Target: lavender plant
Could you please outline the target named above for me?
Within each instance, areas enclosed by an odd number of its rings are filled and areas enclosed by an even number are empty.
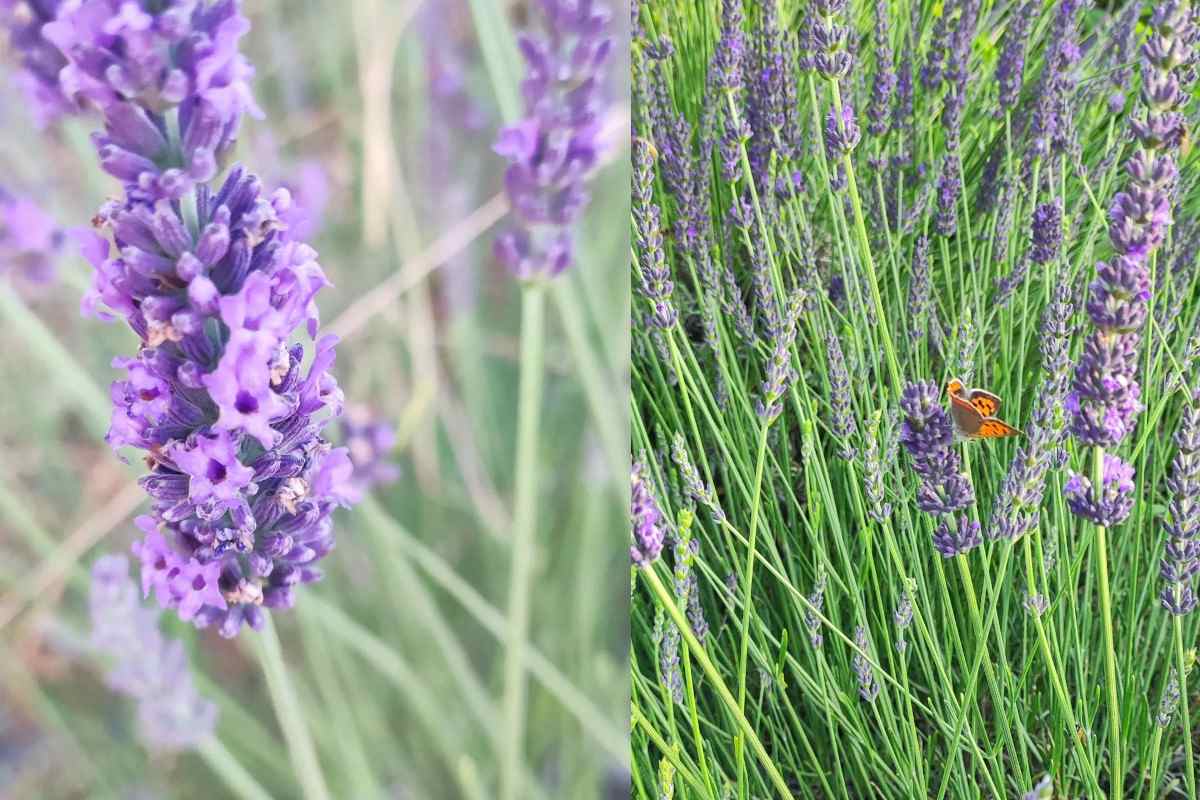
[[[665,703],[645,635],[685,599],[659,590],[670,569],[659,560],[637,566],[632,621],[634,782],[653,796],[659,759],[669,757],[695,796],[788,797],[1156,796],[1192,785],[1194,707],[1188,705],[1189,649],[1196,641],[1189,491],[1193,407],[1188,339],[1196,318],[1194,254],[1184,220],[1200,203],[1184,121],[1197,111],[1190,85],[1195,13],[1185,2],[1107,10],[1084,2],[814,3],[805,7],[725,1],[699,9],[643,3],[635,14],[635,52],[653,61],[653,89],[635,94],[633,224],[633,452],[675,441],[677,469],[654,471],[662,519],[719,498],[721,513],[695,516],[693,575],[726,576],[733,588],[713,597],[742,628],[681,650],[681,667],[700,666],[711,690]],[[774,97],[795,96],[797,122],[786,138],[761,135]],[[952,406],[946,385],[952,376],[986,392],[977,410]],[[757,707],[737,691],[754,673],[773,676]],[[794,12],[795,51],[762,31]],[[695,255],[713,253],[721,278],[708,280]],[[795,315],[779,301],[805,291]],[[658,312],[669,296],[668,337]],[[891,429],[906,453],[890,456]]]

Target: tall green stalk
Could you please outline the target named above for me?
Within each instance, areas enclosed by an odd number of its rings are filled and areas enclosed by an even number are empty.
[[[505,800],[516,800],[524,795],[521,784],[527,691],[523,667],[529,628],[531,581],[537,528],[538,454],[538,432],[544,372],[544,286],[528,282],[521,289],[520,373],[518,403],[517,438],[515,454],[515,497],[511,548],[502,712],[505,736],[505,747],[501,764],[501,797]]]

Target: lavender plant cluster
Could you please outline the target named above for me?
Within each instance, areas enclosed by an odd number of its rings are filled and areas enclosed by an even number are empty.
[[[1125,166],[1127,184],[1113,198],[1109,211],[1109,238],[1115,252],[1111,261],[1099,263],[1084,306],[1095,330],[1085,341],[1067,400],[1073,436],[1082,444],[1106,448],[1117,447],[1132,431],[1142,407],[1142,390],[1138,378],[1142,334],[1151,294],[1151,255],[1161,246],[1172,219],[1171,193],[1179,178],[1175,151],[1182,135],[1183,117],[1179,110],[1187,98],[1176,69],[1191,60],[1191,11],[1187,4],[1172,2],[1158,6],[1152,20],[1153,30],[1141,49],[1142,73],[1141,107],[1130,116],[1130,128],[1135,140],[1135,150]],[[1074,474],[1064,489],[1073,512],[1105,527],[1123,522],[1132,507],[1133,467],[1111,453],[1103,454],[1101,487],[1093,486],[1093,476]]]
[[[673,472],[663,458],[652,514],[641,486],[631,520],[637,555],[666,534],[657,522],[706,507],[693,523],[689,577],[727,576],[711,595],[746,614],[749,633],[713,628],[703,650],[732,690],[783,651],[787,680],[815,690],[799,700],[772,694],[773,711],[791,704],[792,720],[739,704],[769,755],[798,775],[836,758],[845,736],[862,735],[881,762],[859,774],[798,781],[795,796],[954,796],[956,775],[996,782],[995,796],[1117,796],[1148,769],[1140,732],[1157,711],[1127,703],[1144,641],[1166,643],[1145,675],[1164,690],[1163,734],[1189,746],[1179,718],[1195,617],[1176,622],[1184,673],[1169,683],[1167,614],[1140,622],[1129,583],[1159,570],[1162,606],[1175,618],[1194,611],[1200,464],[1193,347],[1185,347],[1196,295],[1194,155],[1190,146],[1197,13],[1186,0],[1109,10],[1086,0],[888,4],[817,0],[804,7],[723,0],[696,14],[645,4],[635,16],[633,235],[633,450],[672,447]],[[904,694],[953,707],[969,696],[958,731],[968,731],[985,696],[983,755],[971,741],[910,744]],[[1064,760],[1046,775],[1043,734],[1027,726],[1035,702],[1064,730]],[[800,618],[812,645],[794,658],[780,631]],[[688,698],[656,732],[691,736]],[[1060,638],[1067,623],[1105,646],[1085,653]],[[634,596],[635,671],[650,616]],[[719,725],[733,709],[713,701],[700,714],[699,729]],[[1012,688],[1018,661],[1045,684]],[[636,704],[666,717],[635,677]],[[1182,749],[1163,779],[1185,786]],[[716,755],[707,769],[729,776],[732,762]],[[954,669],[983,653],[973,679]],[[740,636],[751,642],[750,667],[741,666]],[[953,403],[946,388],[952,376],[966,384]],[[1146,544],[1149,529],[1162,529],[1166,547]],[[841,718],[826,729],[807,723],[830,713]],[[1017,740],[1018,716],[1038,748]],[[746,589],[747,564],[767,566]],[[794,27],[779,34],[787,8],[796,11]],[[1099,530],[1130,520],[1107,541]],[[1086,684],[1100,705],[1079,699]]]
[[[96,231],[80,235],[83,254],[95,269],[93,286],[82,301],[85,314],[125,321],[141,340],[136,354],[113,361],[126,375],[111,386],[113,413],[107,440],[114,449],[140,449],[150,472],[140,482],[152,499],[153,513],[137,520],[145,538],[136,544],[144,590],[184,619],[234,637],[244,624],[260,628],[267,610],[292,607],[297,587],[322,577],[315,563],[334,546],[331,512],[356,497],[350,483],[353,467],[346,449],[331,447],[322,430],[342,410],[342,394],[331,373],[337,338],[318,335],[317,293],[328,285],[315,251],[288,231],[291,198],[286,188],[269,192],[261,180],[238,165],[226,170],[244,114],[261,116],[250,87],[253,69],[238,48],[250,25],[236,1],[147,3],[85,0],[63,4],[41,33],[65,59],[58,83],[65,95],[98,111],[104,127],[91,136],[102,169],[120,183],[121,195],[104,203],[92,221]],[[303,327],[311,344],[290,340]]]

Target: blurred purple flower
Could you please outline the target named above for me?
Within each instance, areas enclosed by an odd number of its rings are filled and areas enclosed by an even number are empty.
[[[33,285],[42,285],[51,281],[55,275],[57,259],[60,255],[65,238],[64,232],[57,226],[54,219],[30,199],[11,195],[0,187],[0,276],[12,270],[14,275]]]
[[[106,679],[110,687],[137,700],[138,734],[147,747],[154,750],[175,751],[195,748],[213,733],[217,717],[216,706],[199,695],[194,687],[185,652],[180,642],[168,640],[158,631],[159,611],[141,605],[135,584],[129,575],[129,562],[125,556],[105,555],[93,564],[89,600],[92,647],[114,663]]]
[[[58,0],[0,0],[0,26],[8,30],[9,46],[22,67],[16,76],[16,83],[24,94],[36,126],[43,129],[57,122],[60,118],[79,111],[77,104],[60,89],[59,74],[66,62],[55,45],[43,37],[43,26],[54,19],[62,2]]]
[[[585,179],[598,162],[600,116],[606,105],[603,73],[613,44],[606,31],[610,14],[598,0],[539,0],[547,28],[542,38],[522,34],[518,43],[528,69],[521,86],[525,118],[500,130],[493,149],[510,163],[505,174],[505,187],[518,224],[497,238],[494,247],[497,257],[519,280],[556,276],[574,262],[570,226],[577,221],[589,199]]]
[[[297,208],[286,188],[265,196],[261,180],[236,167],[216,186],[221,159],[232,149],[242,113],[258,113],[250,94],[251,68],[236,47],[249,25],[236,2],[159,4],[149,11],[130,1],[85,0],[65,6],[46,32],[68,59],[61,78],[71,94],[99,107],[106,129],[95,137],[105,169],[123,182],[124,197],[106,202],[93,221],[100,232],[76,236],[96,275],[82,309],[107,320],[119,314],[142,340],[138,356],[114,361],[127,375],[112,385],[113,419],[107,439],[112,446],[145,449],[151,472],[140,481],[152,499],[152,515],[138,520],[146,536],[134,549],[142,562],[144,591],[198,627],[216,626],[224,637],[236,635],[243,623],[260,628],[266,608],[290,608],[296,586],[322,577],[313,564],[334,546],[331,512],[351,499],[349,460],[344,450],[332,449],[321,430],[341,412],[342,394],[331,374],[336,337],[318,337],[317,293],[328,284],[313,250],[298,240],[287,219]],[[314,343],[288,344],[302,325]]]
[[[351,484],[357,493],[364,495],[375,488],[396,481],[400,475],[400,467],[389,458],[396,445],[396,431],[391,422],[374,414],[365,407],[349,407],[340,419],[342,441],[353,467]]]

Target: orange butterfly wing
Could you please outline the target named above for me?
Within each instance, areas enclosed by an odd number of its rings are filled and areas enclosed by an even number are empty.
[[[992,418],[983,420],[980,425],[976,435],[982,438],[1000,438],[1011,436],[1021,435],[1021,431],[1000,420]]]
[[[999,409],[1000,405],[999,398],[992,394],[976,390],[969,399],[970,404],[984,417],[989,417],[994,415]]]

